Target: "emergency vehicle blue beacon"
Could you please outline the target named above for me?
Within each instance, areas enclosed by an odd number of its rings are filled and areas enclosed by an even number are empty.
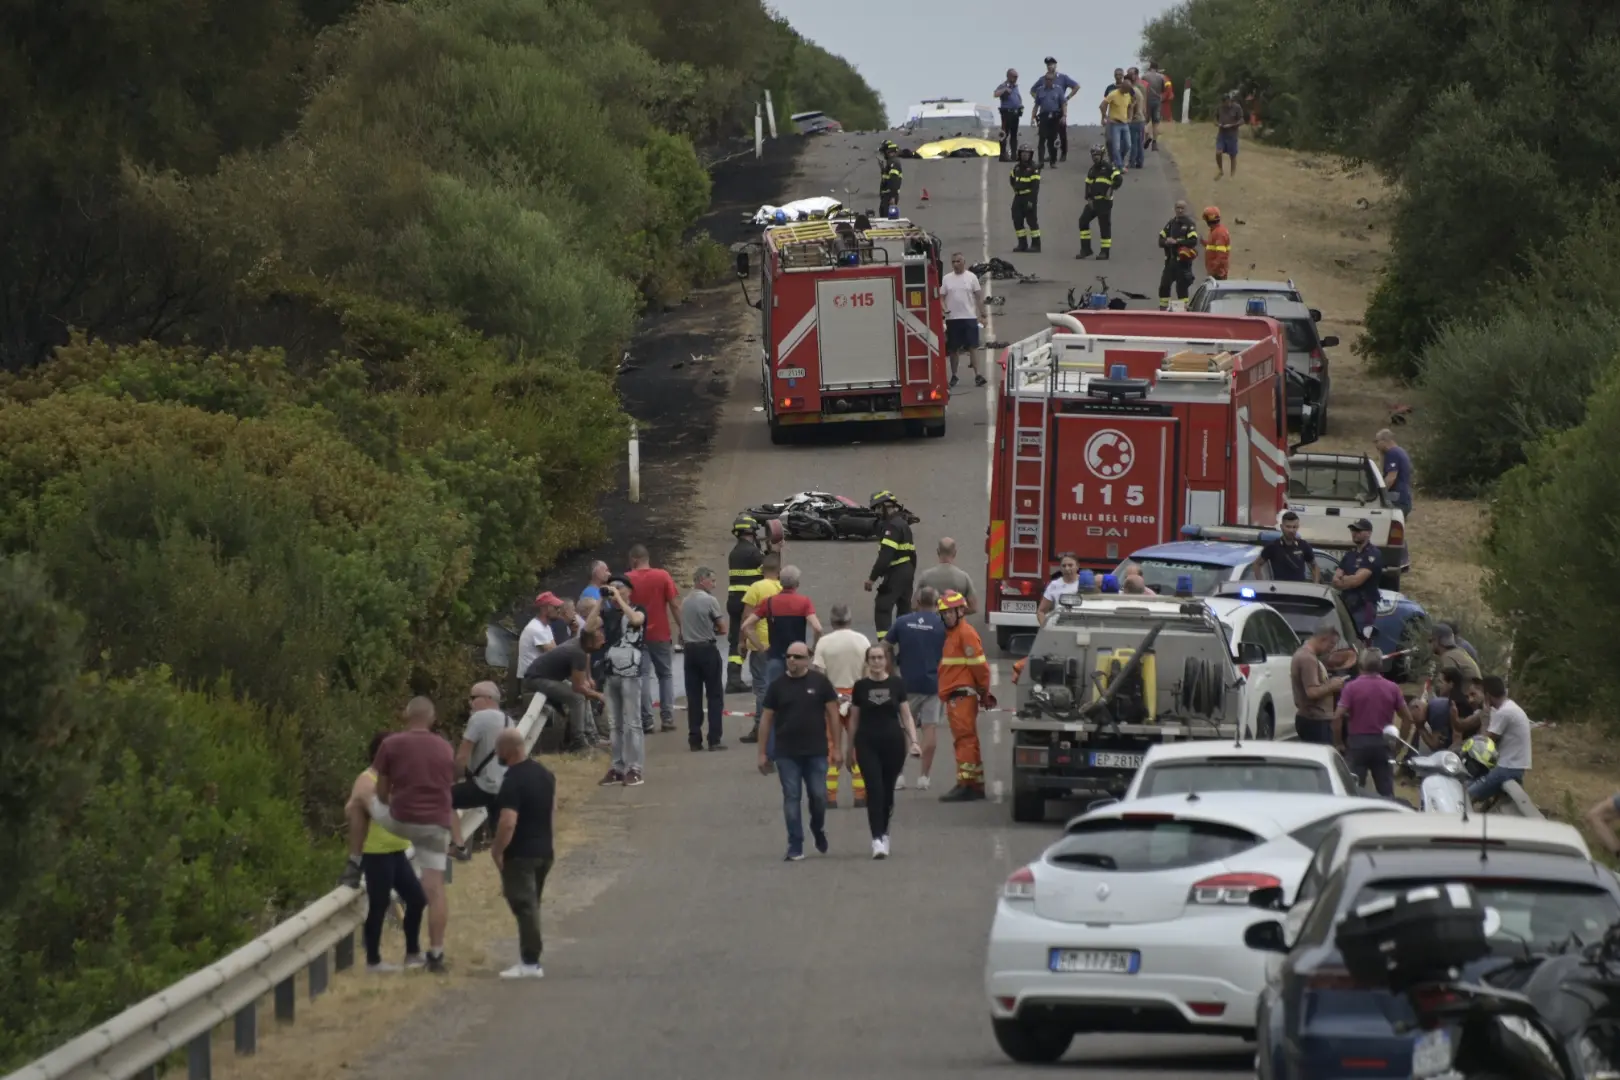
[[[1177,576],[1176,583],[1176,595],[1179,597],[1191,597],[1193,594],[1193,577],[1189,574],[1183,574]]]
[[[1261,297],[1249,297],[1246,302],[1246,314],[1250,316],[1263,316],[1267,315],[1267,307],[1265,298]]]

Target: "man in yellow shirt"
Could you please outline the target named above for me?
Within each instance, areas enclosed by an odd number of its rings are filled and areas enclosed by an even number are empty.
[[[773,553],[765,557],[760,568],[763,577],[751,585],[743,596],[742,609],[745,613],[754,611],[769,598],[781,592],[783,587],[779,579],[781,564],[780,556]],[[750,732],[738,741],[745,743],[758,743],[760,719],[767,686],[767,672],[768,652],[762,651],[748,653],[748,666],[751,685],[756,704],[753,727]],[[768,626],[765,620],[760,620],[754,629],[762,645],[769,646]]]
[[[1110,158],[1113,164],[1123,170],[1129,165],[1129,138],[1131,113],[1136,101],[1136,96],[1131,86],[1126,80],[1122,69],[1116,69],[1114,82],[1107,90],[1100,106],[1103,116]]]

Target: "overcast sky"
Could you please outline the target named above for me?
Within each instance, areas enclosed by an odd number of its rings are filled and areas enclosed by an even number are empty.
[[[991,5],[965,0],[766,0],[801,34],[851,62],[883,97],[892,124],[903,122],[907,106],[925,98],[959,97],[994,105],[992,94],[1009,66],[1017,68],[1025,85],[1044,72],[1043,57],[1053,54],[1061,70],[1081,83],[1080,96],[1099,98],[1115,67],[1137,63],[1142,25],[1173,5],[1173,0],[1109,3],[1104,0],[1014,0]]]

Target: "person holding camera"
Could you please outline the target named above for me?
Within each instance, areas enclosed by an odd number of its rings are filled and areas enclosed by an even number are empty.
[[[604,786],[639,786],[644,782],[645,734],[640,717],[642,667],[645,642],[646,611],[630,601],[631,584],[625,575],[615,575],[602,586],[602,603],[599,611],[602,651],[603,693],[611,738],[612,764],[600,783]]]

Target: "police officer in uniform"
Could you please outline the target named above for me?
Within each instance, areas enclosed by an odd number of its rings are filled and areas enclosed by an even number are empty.
[[[1041,253],[1041,236],[1037,213],[1037,207],[1042,168],[1035,162],[1033,149],[1026,145],[1018,147],[1018,160],[1008,178],[1013,191],[1012,215],[1017,241],[1016,251]]]
[[[889,218],[892,211],[897,211],[899,195],[903,179],[903,174],[897,158],[898,146],[890,140],[885,140],[881,147],[882,159],[880,163],[879,214],[881,218]]]
[[[1159,309],[1170,310],[1172,287],[1183,310],[1194,279],[1194,262],[1198,256],[1199,238],[1195,222],[1188,216],[1188,205],[1184,200],[1175,203],[1175,215],[1161,231],[1158,242],[1164,253],[1165,261],[1159,288]]]
[[[749,690],[741,678],[742,658],[739,640],[740,629],[744,616],[742,599],[749,587],[762,579],[762,569],[765,553],[760,549],[756,536],[757,520],[748,514],[738,514],[731,529],[737,541],[728,556],[728,584],[727,603],[729,652],[726,693],[741,693]]]
[[[874,617],[878,640],[884,639],[896,615],[908,614],[911,610],[916,562],[915,544],[910,525],[891,492],[886,490],[873,493],[870,506],[886,518],[878,555],[864,587],[868,591],[876,590]]]
[[[1084,186],[1086,206],[1079,220],[1081,249],[1076,259],[1090,258],[1093,253],[1091,226],[1096,221],[1100,234],[1100,249],[1097,256],[1100,261],[1109,259],[1112,245],[1111,230],[1111,217],[1114,194],[1123,183],[1123,172],[1109,160],[1107,148],[1102,144],[1094,144],[1091,148],[1092,165],[1087,173]]]

